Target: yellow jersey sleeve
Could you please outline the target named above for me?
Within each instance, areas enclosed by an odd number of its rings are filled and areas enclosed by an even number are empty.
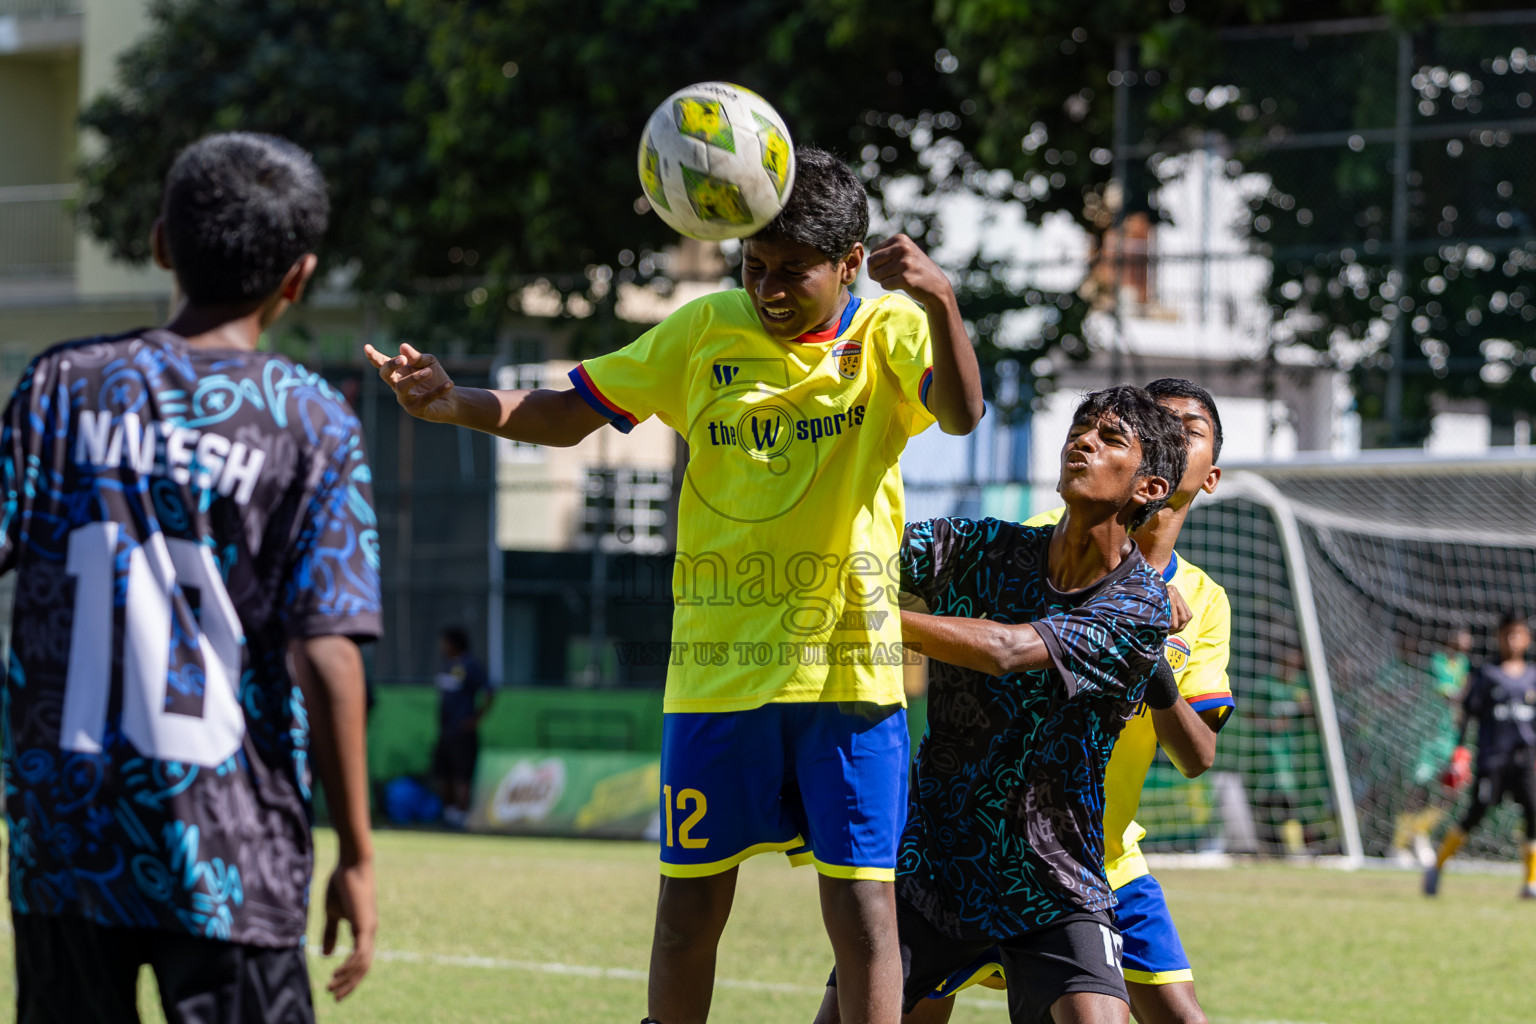
[[[701,299],[683,306],[633,342],[615,352],[579,363],[568,376],[581,397],[622,432],[627,432],[653,414],[678,432],[686,432],[686,400],[692,343],[708,308]]]
[[[1062,506],[1039,514],[1027,520],[1023,525],[1034,527],[1059,524],[1066,508]]]
[[[932,380],[932,343],[925,312],[917,303],[899,296],[881,306],[879,314],[881,321],[876,329],[883,338],[888,368],[896,380],[903,400],[899,409],[909,437],[920,433],[936,421],[927,403]]]
[[[1205,576],[1200,589],[1195,595],[1186,595],[1187,602],[1199,598],[1198,624],[1187,654],[1187,664],[1178,676],[1180,693],[1196,712],[1221,709],[1223,723],[1235,706],[1227,671],[1230,653],[1231,609],[1225,590]],[[1168,654],[1172,655],[1176,652],[1170,647]]]

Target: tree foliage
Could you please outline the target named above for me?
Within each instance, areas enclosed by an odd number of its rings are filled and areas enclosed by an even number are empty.
[[[1520,173],[1536,156],[1536,137],[1527,131],[1536,73],[1511,25],[1476,28],[1440,24],[1446,15],[1517,9],[1519,4],[1416,1],[1322,5],[1294,0],[1184,5],[1094,3],[1081,5],[952,0],[941,20],[959,91],[973,99],[975,113],[957,139],[981,168],[1007,170],[1001,190],[1025,201],[1033,218],[1059,208],[1091,231],[1108,226],[1116,204],[1108,194],[1118,45],[1129,57],[1127,140],[1138,154],[1128,170],[1124,209],[1146,209],[1160,157],[1211,141],[1234,157],[1229,174],[1262,172],[1273,186],[1255,201],[1251,222],[1238,226],[1274,265],[1266,297],[1274,314],[1273,347],[1304,346],[1351,373],[1369,442],[1416,442],[1427,434],[1434,396],[1479,398],[1504,415],[1533,408],[1536,354],[1524,341],[1536,316],[1536,239],[1531,194]],[[1359,129],[1392,129],[1397,107],[1397,28],[1410,30],[1413,41],[1412,129],[1422,135],[1411,147],[1405,275],[1392,272],[1393,146],[1380,132],[1348,138]],[[1233,38],[1225,29],[1385,14],[1389,23],[1367,33],[1285,32],[1266,38]],[[1402,416],[1398,429],[1384,422],[1390,335],[1398,318],[1405,332]],[[1336,133],[1333,145],[1290,148],[1285,140],[1320,131]],[[973,187],[998,191],[994,177],[972,170]]]
[[[1308,346],[1350,370],[1362,414],[1379,444],[1394,441],[1384,417],[1392,331],[1402,332],[1403,417],[1395,441],[1416,443],[1428,433],[1434,397],[1479,399],[1504,418],[1536,407],[1536,347],[1529,347],[1536,316],[1536,199],[1527,170],[1536,159],[1536,135],[1511,129],[1529,117],[1536,91],[1536,55],[1528,62],[1508,27],[1427,25],[1412,33],[1406,221],[1401,277],[1394,266],[1394,126],[1397,88],[1397,32],[1380,32],[1306,41],[1306,81],[1294,81],[1295,40],[1256,40],[1230,55],[1231,79],[1242,87],[1234,109],[1248,112],[1252,122],[1233,134],[1240,159],[1270,175],[1273,187],[1254,203],[1253,234],[1275,268],[1267,297],[1275,309],[1279,342]],[[1357,133],[1323,149],[1272,149],[1243,153],[1245,140],[1285,133],[1339,131]]]
[[[1382,326],[1400,313],[1412,324],[1406,407],[1422,433],[1432,392],[1472,395],[1511,408],[1534,397],[1519,329],[1536,311],[1528,275],[1536,264],[1518,167],[1529,166],[1528,135],[1453,156],[1443,139],[1415,147],[1410,275],[1390,282],[1390,145],[1293,150],[1258,144],[1281,133],[1393,123],[1391,33],[1381,33],[1338,60],[1257,51],[1222,34],[1228,28],[1385,13],[1420,32],[1423,67],[1447,72],[1432,114],[1414,114],[1420,127],[1464,116],[1448,77],[1461,71],[1478,84],[1485,116],[1522,117],[1520,77],[1493,73],[1498,47],[1430,31],[1435,18],[1466,5],[1452,0],[1209,0],[881,0],[740,0],[732,5],[683,0],[154,0],[152,31],[124,57],[120,89],[96,101],[82,118],[104,144],[83,166],[86,221],[119,258],[142,261],[165,170],[177,149],[208,131],[235,128],[283,133],[313,151],[331,183],[336,215],[324,251],[362,292],[382,298],[414,334],[489,339],[515,310],[523,286],[539,276],[598,312],[588,321],[599,344],[624,340],[612,319],[613,282],[667,275],[657,251],[675,239],[659,218],[638,211],[635,149],[645,116],[679,84],[714,78],[740,82],[772,98],[799,141],[826,146],[858,167],[890,218],[932,245],[942,238],[931,204],[900,210],[893,196],[968,191],[1018,205],[1032,222],[1062,212],[1093,233],[1107,229],[1119,210],[1151,208],[1155,160],[1216,131],[1246,170],[1268,173],[1275,187],[1256,203],[1251,235],[1273,261],[1277,343],[1308,345],[1352,367],[1367,417],[1380,411]],[[1083,359],[1086,297],[1031,288],[1011,267],[977,256],[954,270],[986,364],[1059,352]],[[1111,193],[1118,70],[1129,56],[1127,139],[1135,149],[1122,196]],[[1006,315],[1026,307],[1048,311],[1021,351],[1000,344]]]
[[[236,129],[282,134],[312,151],[331,185],[332,226],[323,249],[327,265],[355,273],[358,287],[371,291],[432,271],[432,255],[449,247],[429,212],[437,178],[426,152],[422,128],[406,111],[438,104],[433,76],[421,74],[421,39],[396,7],[353,0],[157,0],[149,7],[153,29],[122,57],[117,89],[99,97],[82,113],[81,124],[101,137],[99,153],[82,164],[83,214],[89,228],[117,258],[139,263],[149,258],[148,231],[159,211],[162,180],[181,147],[210,132]]]

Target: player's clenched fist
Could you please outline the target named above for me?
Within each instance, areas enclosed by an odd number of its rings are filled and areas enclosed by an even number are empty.
[[[440,422],[448,420],[453,404],[454,384],[437,358],[420,352],[407,342],[399,345],[399,354],[393,357],[385,355],[370,344],[365,346],[365,353],[372,364],[378,369],[380,377],[394,392],[400,405],[413,416],[429,421]]]
[[[953,301],[953,288],[948,278],[935,262],[906,234],[897,234],[874,247],[869,253],[867,267],[871,278],[887,290],[903,290],[920,303],[928,305],[936,301]]]

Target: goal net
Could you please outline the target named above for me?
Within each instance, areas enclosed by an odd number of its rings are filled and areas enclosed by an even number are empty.
[[[1505,608],[1536,609],[1536,458],[1427,460],[1418,452],[1412,461],[1387,455],[1345,463],[1289,465],[1228,474],[1217,496],[1193,508],[1178,548],[1226,588],[1234,611],[1230,673],[1239,713],[1223,732],[1213,772],[1190,783],[1159,757],[1145,791],[1141,821],[1149,830],[1148,849],[1388,856],[1420,846],[1463,810],[1470,794],[1447,798],[1436,782],[1454,744],[1457,654],[1448,647],[1461,629],[1471,633],[1471,667],[1494,655],[1494,630]],[[1468,846],[1474,856],[1513,857],[1521,833],[1517,811],[1508,805],[1487,818]]]

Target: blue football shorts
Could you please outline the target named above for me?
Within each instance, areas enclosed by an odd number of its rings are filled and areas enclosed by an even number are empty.
[[[1169,910],[1163,890],[1155,878],[1149,874],[1138,877],[1115,891],[1118,903],[1114,914],[1123,936],[1122,965],[1127,982],[1151,985],[1164,985],[1193,980],[1192,968]]]
[[[1126,982],[1157,986],[1193,980],[1193,973],[1159,883],[1149,874],[1138,877],[1115,891],[1118,904],[1114,913],[1122,938],[1121,966]],[[931,992],[930,998],[946,998],[972,985],[1003,989],[1006,983],[999,950],[995,949],[977,957],[964,967],[954,972]]]
[[[741,712],[664,714],[661,766],[661,873],[673,877],[701,877],[720,873],[761,852],[785,852],[793,864],[814,864],[821,874],[839,878],[893,881],[900,838],[907,810],[909,739],[905,709],[897,705],[846,703],[772,703]]]

